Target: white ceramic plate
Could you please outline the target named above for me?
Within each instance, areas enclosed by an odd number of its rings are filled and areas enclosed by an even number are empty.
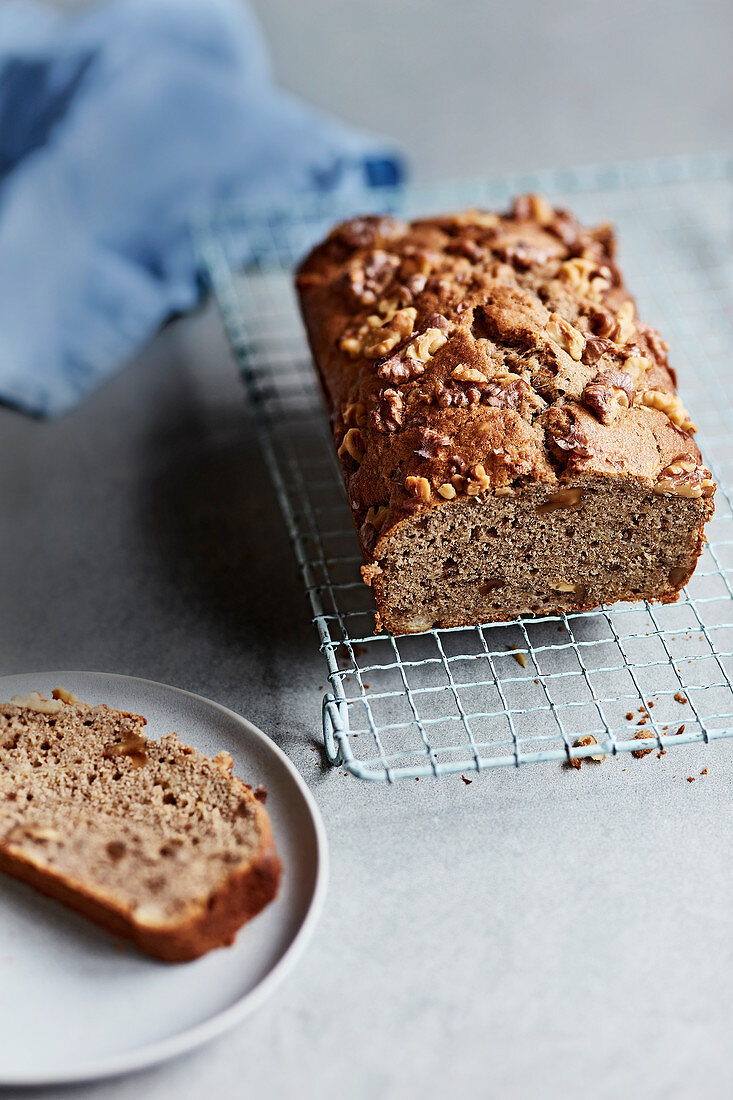
[[[215,951],[196,962],[174,965],[148,959],[79,916],[3,874],[0,881],[0,1085],[60,1084],[129,1072],[183,1053],[225,1031],[262,1003],[295,964],[316,924],[324,899],[327,877],[327,845],[320,813],[306,785],[288,758],[258,729],[233,712],[199,696],[154,682],[109,674],[60,672],[0,677],[0,700],[36,689],[46,694],[60,684],[90,703],[105,703],[145,715],[151,737],[177,731],[182,741],[211,755],[225,749],[234,757],[234,772],[253,785],[263,784],[268,792],[267,806],[284,869],[281,890],[275,902],[241,930],[235,946]]]

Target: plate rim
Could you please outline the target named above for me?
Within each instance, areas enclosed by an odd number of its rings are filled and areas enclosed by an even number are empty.
[[[77,676],[108,679],[150,685],[202,702],[234,720],[278,759],[294,781],[304,800],[314,828],[316,858],[315,881],[306,914],[286,949],[271,969],[251,989],[235,1002],[207,1019],[168,1038],[138,1047],[132,1051],[82,1063],[77,1069],[35,1074],[6,1074],[0,1070],[0,1087],[36,1087],[71,1084],[121,1076],[156,1065],[193,1050],[223,1034],[255,1011],[276,989],[297,964],[310,940],[323,910],[329,879],[329,854],[327,833],[317,802],[302,776],[285,752],[257,726],[230,708],[198,693],[143,677],[97,671],[74,671],[68,670],[7,673],[0,676],[0,682],[23,677],[65,677]]]

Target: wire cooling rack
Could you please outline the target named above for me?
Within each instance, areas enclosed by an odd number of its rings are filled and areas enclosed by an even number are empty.
[[[713,156],[579,170],[302,200],[265,213],[234,206],[222,207],[195,228],[202,273],[213,289],[255,413],[258,433],[301,569],[327,665],[331,690],[323,700],[323,730],[328,759],[360,778],[387,781],[653,748],[663,748],[733,736],[733,589],[733,514],[731,503],[733,452],[733,218],[733,163],[724,156]],[[682,396],[700,427],[698,439],[719,486],[707,544],[694,577],[676,605],[625,604],[594,611],[395,637],[374,633],[372,595],[359,576],[360,556],[333,446],[292,289],[293,265],[339,218],[378,209],[412,215],[474,206],[502,207],[515,192],[540,191],[589,222],[611,219],[619,229],[623,266],[644,318],[662,330],[680,375]],[[579,748],[574,742],[590,733],[599,744]]]

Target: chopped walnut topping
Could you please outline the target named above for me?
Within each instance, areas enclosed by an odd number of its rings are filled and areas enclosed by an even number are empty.
[[[451,378],[457,381],[465,382],[488,383],[488,378],[484,373],[474,368],[469,367],[464,364],[460,364],[451,371]]]
[[[378,377],[391,384],[400,384],[409,381],[413,378],[415,373],[421,373],[414,370],[414,360],[406,361],[398,353],[377,364],[377,373]]]
[[[383,250],[377,249],[361,263],[351,268],[343,277],[344,284],[361,305],[373,305],[392,280],[396,268],[400,262],[397,256],[391,255]]]
[[[580,251],[582,240],[580,228],[574,218],[565,210],[555,210],[553,220],[546,225],[547,230],[554,235],[571,251]]]
[[[540,194],[533,193],[520,196],[515,199],[513,206],[513,216],[520,220],[533,220],[542,226],[547,226],[555,220],[555,212],[546,198]]]
[[[370,415],[371,422],[376,429],[385,434],[397,432],[403,423],[403,400],[401,394],[395,389],[390,388],[380,391],[376,398],[376,404]]]
[[[392,317],[372,331],[365,334],[365,338],[362,344],[362,354],[371,359],[377,359],[385,356],[412,333],[417,313],[414,307],[407,307],[396,311]]]
[[[394,297],[380,299],[377,305],[377,312],[387,321],[391,319],[402,305],[407,305],[408,303],[402,301],[399,295],[392,296]]]
[[[522,241],[498,249],[499,256],[508,264],[519,271],[527,271],[533,267],[540,266],[547,263],[552,254],[549,250],[539,248]]]
[[[613,344],[610,340],[596,336],[586,336],[585,345],[581,361],[587,365],[595,365],[607,352],[613,348]]]
[[[447,336],[440,328],[430,327],[411,341],[406,350],[405,357],[424,367],[427,362],[434,353],[447,342]]]
[[[560,277],[567,281],[576,294],[585,297],[590,297],[597,300],[610,286],[610,272],[608,268],[599,266],[595,261],[581,257],[576,257],[563,262],[560,267]]]
[[[451,444],[451,438],[448,436],[428,427],[420,427],[418,431],[420,446],[415,450],[415,454],[426,459],[433,459],[438,457],[443,449]]]
[[[347,427],[356,427],[363,428],[366,424],[366,409],[363,403],[359,402],[350,404],[346,409],[343,415],[344,425]]]
[[[592,383],[585,387],[580,400],[595,413],[602,424],[611,424],[616,420],[622,409],[628,409],[633,399],[633,384],[629,375],[621,371],[612,370],[598,373]]]
[[[596,453],[587,437],[574,421],[565,430],[563,435],[554,436],[551,441],[552,445],[562,452],[573,453],[581,457],[592,457]]]
[[[511,375],[492,379],[482,391],[482,402],[488,406],[497,408],[516,409],[523,405],[527,406],[532,409],[543,408],[545,403],[525,380]]]
[[[637,323],[638,330],[646,339],[652,353],[658,362],[666,364],[669,346],[663,339],[658,331],[650,325],[645,323]]]
[[[460,227],[466,227],[473,226],[484,229],[493,229],[499,224],[500,218],[496,214],[476,208],[470,208],[466,210],[451,216],[449,220],[453,224]]]
[[[652,364],[648,357],[637,355],[627,356],[624,362],[624,371],[632,377],[637,382],[643,374],[651,368]]]
[[[487,490],[491,483],[490,479],[485,470],[483,464],[476,464],[469,469],[467,483],[466,481],[465,492],[470,496],[475,496]]]
[[[714,494],[715,485],[708,470],[689,455],[681,455],[661,471],[654,486],[654,493],[658,495],[668,494],[691,498],[710,497]]]
[[[400,278],[409,284],[408,280],[415,276],[420,276],[424,280],[420,289],[424,287],[426,278],[439,260],[438,256],[412,246],[407,247],[400,266],[399,273]]]
[[[360,533],[364,546],[370,554],[373,550],[386,519],[389,509],[387,504],[375,507],[370,507],[367,511],[364,521],[360,528]]]
[[[339,243],[353,250],[372,247],[376,245],[378,241],[393,239],[405,230],[405,226],[389,215],[369,215],[352,219],[336,226],[331,232],[328,239]]]
[[[384,523],[389,510],[389,505],[385,504],[383,505],[369,508],[366,513],[365,522],[379,531]]]
[[[338,456],[343,459],[347,455],[359,465],[364,457],[365,447],[363,437],[361,431],[357,428],[350,428],[346,433],[342,442],[338,450]]]
[[[405,287],[412,297],[419,295],[425,288],[427,280],[427,274],[417,273],[410,276],[405,282]]]
[[[590,325],[592,332],[598,336],[604,338],[610,337],[614,329],[616,322],[615,317],[605,309],[596,308],[591,310],[589,317]]]
[[[417,500],[424,503],[429,502],[431,495],[431,488],[428,479],[424,477],[408,476],[405,481],[405,487],[408,493]]]
[[[446,248],[446,252],[450,254],[459,255],[464,257],[472,263],[478,263],[486,257],[486,250],[477,244],[472,238],[462,237],[451,242]]]
[[[697,431],[697,427],[691,419],[680,399],[677,395],[658,390],[646,390],[636,394],[634,402],[644,407],[655,408],[665,413],[673,423],[683,431],[692,434]]]
[[[630,343],[636,334],[636,326],[634,321],[635,313],[635,309],[632,301],[626,301],[621,306],[617,312],[614,325],[610,335],[614,342],[619,345],[624,345]]]
[[[545,327],[545,330],[550,340],[557,344],[575,360],[580,362],[585,345],[585,339],[583,334],[558,313],[554,311]]]
[[[439,486],[437,490],[438,494],[447,500],[452,500],[457,496],[456,489],[451,483],[447,482]]]

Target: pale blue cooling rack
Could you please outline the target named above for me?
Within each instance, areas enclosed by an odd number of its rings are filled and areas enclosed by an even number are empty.
[[[662,749],[733,736],[733,512],[731,505],[733,450],[733,163],[723,155],[551,172],[333,197],[307,198],[264,212],[229,204],[200,221],[195,232],[202,273],[215,294],[255,414],[256,427],[304,580],[327,665],[331,690],[323,699],[323,732],[328,759],[360,778],[389,781],[652,748]],[[359,574],[360,557],[326,419],[293,294],[292,274],[295,263],[338,219],[381,209],[411,215],[475,206],[503,207],[514,193],[539,190],[589,222],[611,219],[619,229],[623,266],[643,317],[658,327],[670,344],[684,399],[701,429],[698,438],[719,485],[709,540],[694,577],[677,605],[628,604],[595,611],[399,637],[373,633],[373,601]],[[574,748],[575,740],[591,733],[599,744]]]

